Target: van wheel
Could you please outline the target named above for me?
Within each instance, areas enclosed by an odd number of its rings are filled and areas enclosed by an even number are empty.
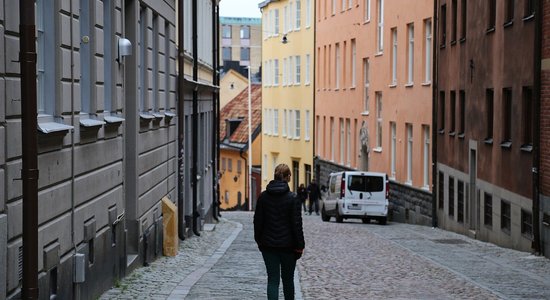
[[[321,217],[322,221],[326,222],[330,221],[330,216],[326,214],[324,206],[323,207],[321,211]]]
[[[362,223],[367,224],[371,223],[370,222],[370,218],[366,217],[364,218],[362,218]]]
[[[341,216],[340,215],[337,207],[336,209],[336,216],[335,216],[337,224],[338,223],[342,223],[343,221],[343,217]]]
[[[383,217],[379,219],[380,226],[381,225],[386,225],[387,223],[387,217]]]

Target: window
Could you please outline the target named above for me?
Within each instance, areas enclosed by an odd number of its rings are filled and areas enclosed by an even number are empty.
[[[283,111],[283,117],[282,136],[285,137],[287,136],[287,111],[285,108]]]
[[[464,222],[464,182],[460,180],[458,180],[457,195],[457,220],[460,224]]]
[[[241,51],[240,60],[243,61],[250,61],[250,48],[246,47],[241,47]]]
[[[231,47],[222,47],[222,58],[224,61],[229,60],[231,60]]]
[[[370,59],[367,58],[363,59],[363,73],[364,89],[363,93],[364,103],[364,109],[365,113],[369,113],[369,84],[370,86],[369,79],[369,60]]]
[[[283,58],[283,62],[282,65],[283,69],[282,76],[282,85],[285,86],[287,85],[287,59],[285,58]]]
[[[452,19],[451,38],[451,44],[452,44],[456,43],[457,33],[457,0],[452,0]]]
[[[379,54],[383,51],[383,25],[384,21],[383,16],[384,9],[383,11],[384,0],[377,0],[377,8],[378,12],[377,17],[378,18],[377,23],[377,48]]]
[[[534,16],[534,1],[532,0],[524,0],[524,17],[527,18]]]
[[[439,170],[438,177],[438,208],[441,210],[445,209],[444,208],[444,173],[440,171]]]
[[[413,125],[409,123],[406,124],[407,136],[407,182],[408,184],[412,184],[413,160]]]
[[[346,8],[346,4],[347,0],[342,0],[341,11],[343,12]]]
[[[262,170],[263,176],[263,180],[267,180],[268,176],[267,163],[268,163],[267,159],[267,155],[265,154],[264,153],[263,159]]]
[[[346,127],[347,131],[346,144],[346,164],[349,168],[351,165],[351,124],[350,119],[346,119]]]
[[[408,64],[407,68],[408,78],[408,84],[412,84],[414,81],[414,26],[412,23],[407,26],[408,32]]]
[[[273,133],[274,135],[278,135],[279,126],[278,123],[279,120],[278,109],[274,109],[273,114]]]
[[[291,31],[292,31],[294,26],[293,21],[293,4],[291,1],[289,4],[289,11],[288,9],[289,16],[288,18],[289,26],[288,30]]]
[[[503,25],[511,25],[513,21],[514,17],[514,0],[505,0],[505,24]]]
[[[345,151],[345,132],[344,121],[341,117],[340,120],[340,134],[339,138],[340,142],[340,162],[343,166],[345,163],[345,159],[344,155]]]
[[[370,9],[371,1],[369,0],[363,0],[364,2],[364,21],[366,22],[370,21]]]
[[[96,22],[92,18],[95,12],[95,4],[91,5],[89,0],[80,0],[81,12],[79,23],[80,23],[80,36],[84,37],[88,37],[88,40],[81,39],[79,55],[80,55],[81,76],[80,81],[81,103],[81,112],[86,113],[94,113],[91,102],[95,100],[94,94],[95,86],[95,75],[94,64],[95,58],[93,53],[95,53],[94,36],[95,32],[93,24]],[[140,18],[140,29],[145,30],[146,26],[144,18]],[[144,8],[141,15],[144,16]],[[145,56],[142,51],[140,55]],[[139,68],[143,68],[142,64]],[[143,40],[143,35],[140,36]]]
[[[449,178],[448,193],[448,215],[450,216],[454,216],[454,178],[450,176]]]
[[[488,227],[493,227],[493,195],[486,193],[484,194],[483,211],[483,224]]]
[[[521,234],[530,239],[534,238],[533,237],[533,227],[532,214],[529,212],[522,209],[521,212]]]
[[[275,59],[274,62],[274,75],[273,73],[274,79],[274,85],[277,86],[279,85],[279,63],[278,59]]]
[[[445,91],[440,91],[439,99],[438,104],[439,104],[438,119],[438,130],[440,134],[444,133],[445,129]]]
[[[283,12],[283,19],[284,17],[283,26],[283,31],[284,33],[288,33],[289,31],[289,19],[288,10],[288,6],[285,6]]]
[[[533,127],[534,129],[533,114],[534,109],[533,104],[533,96],[531,87],[523,87],[523,97],[522,110],[523,118],[522,122],[523,126],[523,140],[521,145],[522,149],[528,150],[532,149],[533,141]]]
[[[509,88],[503,88],[503,113],[502,117],[503,131],[503,135],[502,146],[507,146],[509,147],[512,140],[511,134],[512,134],[511,128],[512,126],[512,90]]]
[[[240,38],[243,39],[250,39],[250,26],[241,26],[240,33]]]
[[[228,158],[228,172],[232,172],[232,159],[230,158]]]
[[[488,3],[489,3],[487,19],[488,24],[487,29],[488,31],[492,31],[495,29],[496,17],[496,0],[489,0]]]
[[[229,40],[232,36],[232,30],[231,25],[223,25],[222,28],[222,38],[229,38]]]
[[[466,91],[462,90],[459,93],[459,115],[460,113],[459,120],[459,126],[458,130],[459,136],[464,136],[465,130],[465,117],[466,113],[465,112],[465,100],[466,102],[465,96],[465,92]]]
[[[280,10],[276,9],[274,11],[275,16],[274,17],[274,31],[275,35],[278,35],[279,33],[279,11]]]
[[[377,121],[377,135],[376,144],[379,149],[383,148],[382,147],[382,94],[381,92],[377,92],[375,93],[376,99],[376,109],[377,115],[376,113]]]
[[[392,48],[391,57],[392,61],[391,66],[391,84],[396,86],[397,82],[397,28],[393,28],[391,29],[392,41]]]
[[[391,137],[391,166],[390,164],[391,172],[391,178],[395,178],[396,176],[396,145],[397,147],[396,138],[396,123],[394,122],[390,122]]]
[[[461,0],[461,39],[462,41],[466,39],[467,25],[467,0]]]
[[[330,121],[331,130],[330,135],[331,155],[331,161],[334,161],[334,154],[335,150],[334,148],[335,144],[334,141],[335,133],[334,122],[334,118],[332,117],[331,116]]]
[[[295,23],[295,27],[298,31],[300,29],[301,25],[301,2],[300,0],[296,0],[296,12]]]
[[[445,47],[446,43],[447,18],[446,13],[446,4],[443,4],[441,7],[440,14],[440,18],[441,22],[440,26],[441,30],[441,34],[440,39],[441,43],[440,45],[441,47]]]
[[[352,39],[351,42],[351,85],[354,89],[356,85],[356,43],[355,39]]]
[[[493,118],[494,100],[493,102],[494,91],[491,89],[487,89],[486,92],[486,137],[485,142],[488,143],[492,143],[493,139]]]
[[[301,111],[297,110],[295,112],[295,138],[300,138],[300,132],[301,131],[300,124],[300,112]]]
[[[429,188],[430,184],[429,179],[429,174],[431,162],[430,159],[430,127],[427,125],[423,125],[424,142],[423,157],[423,185],[425,188]]]
[[[293,138],[294,130],[294,123],[295,115],[293,110],[289,110],[288,113],[288,120],[287,118],[288,124],[288,134],[287,134],[289,139]]]
[[[113,24],[114,10],[113,0],[104,0],[103,6],[104,24],[104,33],[103,37],[104,51],[104,55],[103,59],[104,63],[104,84],[104,111],[109,112],[114,111],[113,106],[113,99],[116,99],[114,95],[116,88],[116,84],[113,79],[113,75],[115,71],[114,66],[114,38],[115,33]],[[165,49],[164,57],[169,61],[169,55]],[[168,33],[165,29],[165,41],[167,38]],[[164,76],[168,77],[166,70]],[[169,109],[168,104],[165,109]]]
[[[424,81],[425,83],[429,83],[431,82],[432,70],[432,54],[431,56],[432,48],[432,26],[431,19],[426,19],[424,22],[425,37],[424,50],[425,55],[424,62],[425,69],[424,76]]]
[[[299,85],[301,81],[301,57],[299,56],[295,56],[295,69],[296,67],[295,76],[295,84]]]
[[[310,55],[308,54],[306,54],[305,75],[305,84],[308,85],[310,84]]]
[[[510,234],[511,226],[511,204],[505,200],[501,200],[501,230],[505,233]]]
[[[332,0],[332,15],[334,15],[336,11],[336,0]]]
[[[451,121],[450,128],[450,134],[453,135],[455,134],[456,128],[456,93],[455,91],[451,91],[450,94],[450,123]]]
[[[153,13],[152,26],[152,39],[153,37],[152,46],[153,46],[152,51],[152,74],[157,74],[158,77],[159,71],[159,27],[158,29],[159,21],[158,14]],[[152,97],[151,101],[153,112],[159,112],[159,88],[158,79],[152,79],[152,93],[153,97]]]
[[[339,43],[336,43],[335,50],[335,60],[336,78],[336,84],[335,88],[338,89],[339,89],[340,85],[341,72],[340,55],[340,47]]]
[[[241,160],[237,160],[237,173],[240,174],[242,173],[242,168],[241,164],[242,166],[242,162]]]
[[[148,94],[148,77],[147,64],[148,60],[147,55],[147,35],[146,8],[142,7],[140,8],[139,31],[139,90],[140,100],[139,111],[143,112],[147,110]],[[83,96],[83,105],[85,102],[85,95],[89,93],[83,85],[81,88],[81,92]],[[81,67],[83,74],[91,72],[87,70],[83,66]],[[81,27],[85,19],[81,19],[80,23]],[[84,59],[81,54],[81,63]]]
[[[226,158],[224,157],[223,156],[222,161],[221,167],[222,171],[225,171],[226,169]]]
[[[313,0],[306,0],[306,27],[310,27],[311,23],[311,1]]]
[[[310,140],[310,111],[308,110],[306,110],[305,128],[305,140],[308,141]]]

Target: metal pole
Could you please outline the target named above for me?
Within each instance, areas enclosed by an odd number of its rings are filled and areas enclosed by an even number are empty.
[[[193,231],[196,236],[200,236],[198,229],[198,223],[199,213],[197,209],[198,199],[198,190],[199,186],[198,177],[198,156],[203,154],[198,154],[198,86],[195,86],[193,92],[192,139],[192,157],[193,161],[192,174],[192,198],[193,214],[192,218],[193,226]],[[193,81],[198,83],[198,27],[197,29],[198,21],[198,0],[193,0],[192,5],[192,24],[193,64]]]
[[[249,199],[248,204],[250,212],[252,209],[252,153],[252,120],[251,122],[252,117],[251,94],[251,68],[249,65],[248,70],[248,177]]]
[[[39,172],[37,162],[37,102],[36,79],[36,66],[37,58],[35,40],[35,5],[34,0],[21,0],[20,5],[20,57],[21,81],[22,125],[22,158],[23,214],[23,276],[22,299],[38,299],[39,292],[38,287],[38,179]]]
[[[184,17],[183,0],[178,0],[178,12],[177,16],[178,20],[178,70],[177,93],[177,108],[178,120],[177,124],[178,132],[178,210],[178,235],[181,240],[185,240],[184,199],[184,119],[184,32]]]

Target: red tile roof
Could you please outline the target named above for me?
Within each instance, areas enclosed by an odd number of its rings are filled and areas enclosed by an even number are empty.
[[[220,141],[224,141],[226,134],[226,119],[243,119],[239,125],[229,138],[228,142],[235,143],[248,143],[248,88],[246,88],[226,105],[220,112],[220,135],[219,137]],[[251,88],[252,124],[253,132],[261,126],[261,93],[261,84],[252,84]]]

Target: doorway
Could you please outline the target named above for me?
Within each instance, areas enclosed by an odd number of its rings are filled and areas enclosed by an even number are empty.
[[[477,186],[477,151],[474,149],[470,149],[470,164],[469,169],[470,173],[469,184],[470,188],[469,189],[469,229],[474,232],[479,229],[479,194]]]

